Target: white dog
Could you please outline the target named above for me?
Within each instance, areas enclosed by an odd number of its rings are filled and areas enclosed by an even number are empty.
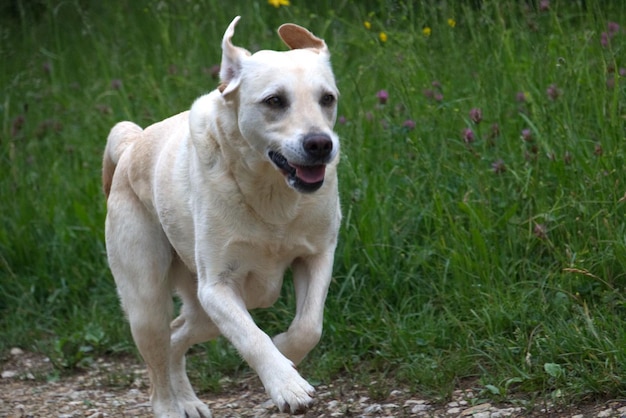
[[[218,89],[197,99],[190,110],[143,129],[130,122],[119,122],[109,133],[103,164],[103,185],[107,198],[106,243],[109,263],[137,346],[148,367],[151,384],[151,402],[156,417],[210,417],[209,408],[196,397],[185,371],[185,353],[191,345],[224,335],[260,377],[268,393],[281,411],[300,412],[311,405],[314,389],[294,368],[318,342],[322,333],[323,307],[331,278],[334,253],[341,218],[336,171],[339,148],[338,136],[332,131],[336,118],[338,92],[329,60],[330,55],[325,42],[298,25],[286,24],[278,29],[280,37],[292,50],[281,52],[264,50],[253,54],[231,43],[238,17],[228,26],[222,41],[221,84]],[[287,331],[271,338],[256,326],[247,309],[271,306],[279,296],[284,272],[291,267],[297,302],[295,317]],[[174,291],[183,300],[180,314],[172,323]]]

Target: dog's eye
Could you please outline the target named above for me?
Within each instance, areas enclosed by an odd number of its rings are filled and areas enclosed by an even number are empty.
[[[326,94],[324,95],[323,95],[320,101],[320,104],[325,107],[331,106],[335,101],[335,97],[331,94]]]
[[[284,108],[286,103],[285,102],[281,96],[273,95],[264,99],[264,103],[269,106],[273,108]]]

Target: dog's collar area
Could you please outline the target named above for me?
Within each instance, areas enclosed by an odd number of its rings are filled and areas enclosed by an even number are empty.
[[[281,172],[286,176],[288,184],[296,190],[303,193],[311,193],[316,191],[323,185],[326,165],[294,165],[290,164],[284,155],[277,151],[269,150],[268,157]]]

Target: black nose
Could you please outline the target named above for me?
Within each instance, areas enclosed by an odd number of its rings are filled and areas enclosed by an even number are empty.
[[[330,155],[333,148],[333,144],[331,138],[326,134],[309,134],[304,137],[303,143],[303,147],[305,151],[309,156],[317,159],[324,158]]]

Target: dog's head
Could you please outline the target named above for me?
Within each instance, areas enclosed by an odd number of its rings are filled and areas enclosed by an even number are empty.
[[[224,35],[222,45],[222,59],[220,72],[222,97],[231,105],[236,107],[238,127],[244,139],[270,163],[285,176],[288,185],[297,191],[306,193],[316,191],[323,185],[327,165],[333,163],[339,152],[339,140],[333,129],[336,118],[338,93],[330,63],[330,54],[325,42],[304,28],[293,24],[282,25],[278,31],[280,38],[292,49],[282,52],[265,50],[250,54],[247,50],[233,45],[231,41],[239,16],[230,24]]]

